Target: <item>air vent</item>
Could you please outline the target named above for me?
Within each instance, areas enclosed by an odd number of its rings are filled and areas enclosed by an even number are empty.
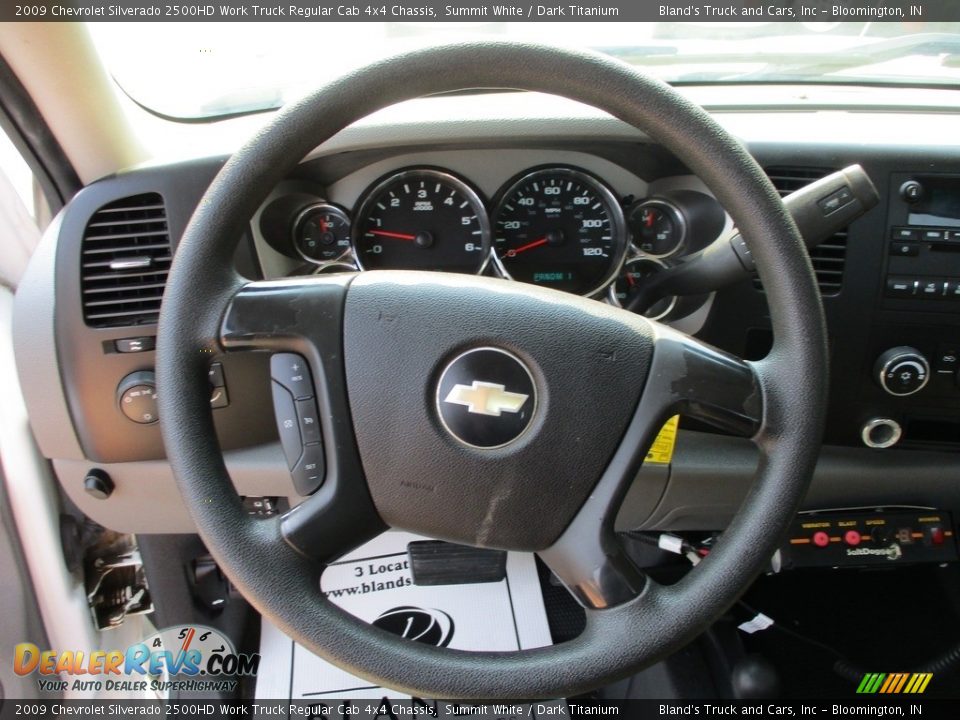
[[[83,236],[81,282],[83,312],[87,325],[94,327],[130,326],[157,323],[163,291],[172,256],[165,207],[160,194],[149,193],[130,197],[105,205],[91,217]]]
[[[821,294],[825,296],[837,295],[841,291],[847,248],[847,230],[843,229],[835,234],[810,251],[810,255]],[[802,167],[767,167],[766,173],[782,198],[783,197],[833,172],[831,169]],[[754,277],[754,285],[759,291],[763,289],[759,279]]]

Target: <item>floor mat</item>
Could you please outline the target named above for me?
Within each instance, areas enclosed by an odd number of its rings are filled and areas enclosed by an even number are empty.
[[[320,587],[330,600],[357,617],[404,636],[440,646],[475,651],[506,651],[551,645],[551,638],[533,554],[508,552],[505,580],[498,582],[424,587],[413,585],[407,557],[407,543],[424,538],[408,533],[386,532],[324,570]],[[256,699],[384,698],[403,699],[409,696],[379,687],[335,667],[295,643],[265,618],[261,630],[261,673],[257,680]]]

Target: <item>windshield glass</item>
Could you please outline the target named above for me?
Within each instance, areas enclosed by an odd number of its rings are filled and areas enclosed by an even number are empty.
[[[274,108],[318,85],[380,57],[429,44],[495,37],[595,49],[636,65],[669,82],[679,84],[782,82],[787,83],[898,84],[920,86],[960,86],[960,23],[870,22],[800,23],[696,23],[506,22],[484,23],[243,23],[90,23],[90,31],[110,73],[130,98],[153,112],[178,119],[211,118]]]

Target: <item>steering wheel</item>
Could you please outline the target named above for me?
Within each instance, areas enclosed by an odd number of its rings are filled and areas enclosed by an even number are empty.
[[[362,68],[286,108],[226,163],[204,195],[180,241],[168,280],[159,325],[157,368],[163,438],[181,493],[204,542],[227,576],[256,609],[304,647],[359,677],[420,696],[467,699],[557,697],[580,693],[626,676],[682,647],[735,601],[769,560],[794,516],[811,477],[824,422],[827,367],[825,322],[810,263],[796,228],[769,182],[746,150],[703,111],[663,83],[600,55],[527,44],[484,42],[423,49]],[[747,240],[766,290],[775,342],[764,360],[749,363],[665,326],[591,300],[500,279],[432,273],[387,271],[248,282],[233,270],[233,252],[255,209],[306,153],[351,123],[385,106],[431,93],[490,87],[547,92],[593,105],[642,130],[673,153],[709,186]],[[426,646],[369,626],[322,597],[318,581],[324,565],[390,526],[466,545],[536,552],[586,609],[586,629],[571,641],[530,651],[476,653]],[[666,587],[644,576],[623,551],[612,530],[617,511],[663,421],[679,412],[753,439],[761,456],[755,480],[742,506],[708,557],[678,583]],[[210,412],[207,373],[212,354],[249,351],[294,352],[308,360],[323,426],[326,472],[323,487],[281,517],[264,520],[247,516],[224,466]],[[475,388],[488,381],[500,405],[524,398],[523,411],[486,415],[447,401],[452,386]]]

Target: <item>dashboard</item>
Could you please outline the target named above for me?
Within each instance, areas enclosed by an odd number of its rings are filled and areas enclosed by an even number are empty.
[[[383,268],[411,268],[485,274],[565,290],[609,304],[629,306],[633,288],[732,230],[729,218],[704,184],[654,141],[606,116],[563,104],[527,105],[517,114],[517,93],[491,93],[480,96],[424,99],[413,104],[429,122],[388,114],[350,129],[312,153],[251,212],[234,260],[238,272],[252,279]],[[868,108],[853,112],[714,112],[717,118],[740,136],[783,196],[848,164],[861,163],[881,194],[880,205],[811,251],[831,338],[830,406],[821,458],[806,509],[906,505],[960,510],[960,369],[960,207],[960,148],[946,141],[950,123],[934,112],[874,112]],[[68,495],[86,514],[107,527],[132,532],[188,532],[193,529],[165,459],[155,410],[154,345],[164,278],[188,218],[227,156],[217,154],[139,168],[92,183],[74,198],[49,228],[18,293],[15,332],[18,366],[35,436]],[[724,526],[748,490],[757,459],[750,443],[682,420],[672,464],[644,466],[617,524],[625,528],[716,529]],[[236,353],[211,359],[211,408],[228,469],[240,494],[272,512],[303,499],[289,472],[272,408],[270,355]],[[746,359],[762,359],[773,336],[763,286],[756,277],[708,294],[664,299],[647,314]],[[91,492],[92,470],[110,477],[110,493]],[[893,144],[907,123],[916,132]]]

